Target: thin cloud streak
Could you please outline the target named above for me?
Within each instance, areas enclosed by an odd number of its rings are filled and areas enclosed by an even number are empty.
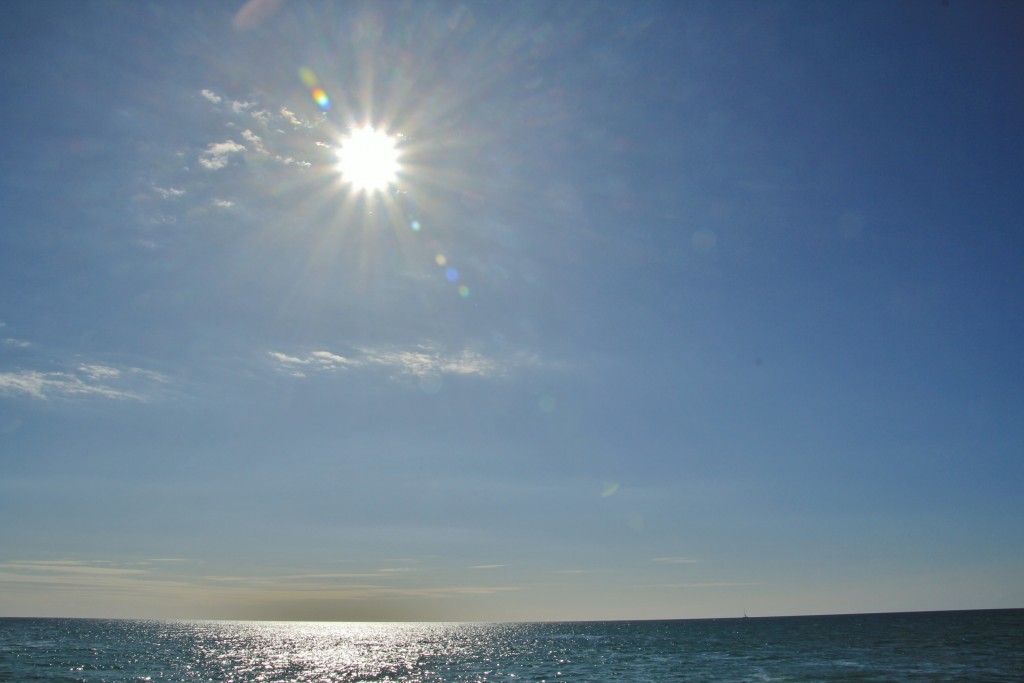
[[[0,373],[0,395],[16,396],[25,395],[41,400],[95,396],[104,398],[145,402],[148,398],[139,386],[129,388],[121,385],[128,383],[138,384],[141,379],[143,384],[165,383],[169,380],[161,374],[135,367],[120,368],[97,364],[81,364],[73,371],[50,371],[24,370]]]
[[[695,559],[682,557],[660,557],[652,559],[653,562],[666,564],[694,564],[699,561]]]
[[[676,589],[713,588],[721,588],[765,585],[760,582],[683,582],[681,583],[672,583],[650,584],[647,586],[653,588]]]
[[[69,575],[115,576],[147,574],[147,569],[132,569],[115,567],[72,561],[63,562],[59,561],[51,562],[42,561],[28,562],[13,561],[6,563],[0,563],[0,569],[6,569],[16,572],[45,572]]]
[[[502,377],[516,367],[536,364],[535,359],[528,357],[498,359],[467,349],[453,353],[447,353],[428,346],[419,346],[412,350],[357,348],[354,354],[345,356],[326,350],[319,350],[297,355],[276,351],[267,351],[279,371],[295,377],[304,377],[316,373],[329,373],[358,368],[379,368],[392,371],[394,378],[405,377],[425,378],[449,375],[474,376],[484,378]]]
[[[159,590],[172,590],[193,599],[206,595],[215,596],[221,602],[232,599],[238,604],[272,600],[288,600],[300,597],[328,600],[346,599],[353,600],[407,598],[448,598],[460,596],[485,596],[522,590],[520,586],[494,586],[464,585],[429,587],[402,585],[394,582],[407,577],[406,573],[381,571],[364,573],[272,575],[253,577],[211,575],[195,577],[176,576],[154,569],[125,568],[98,561],[61,560],[57,561],[13,561],[0,564],[0,586],[13,591],[31,586],[45,590],[82,589],[108,591],[120,594],[138,593],[140,597]],[[377,579],[384,582],[369,582],[365,579]]]
[[[179,188],[169,187],[162,187],[154,185],[152,190],[155,192],[163,199],[171,199],[180,197],[186,194],[185,190]]]

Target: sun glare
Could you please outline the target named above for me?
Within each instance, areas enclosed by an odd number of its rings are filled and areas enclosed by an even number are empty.
[[[339,161],[337,167],[343,180],[357,190],[368,192],[382,191],[390,184],[396,181],[399,168],[397,142],[395,138],[371,127],[353,129],[347,137],[343,139],[337,153]]]

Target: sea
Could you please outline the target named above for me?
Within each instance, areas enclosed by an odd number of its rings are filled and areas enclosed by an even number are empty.
[[[0,618],[0,681],[61,681],[91,683],[133,681],[232,682],[342,682],[633,681],[637,682],[714,681],[743,682],[784,681],[973,682],[1024,682],[1024,609],[695,620],[526,623],[378,623],[168,621],[34,618]]]

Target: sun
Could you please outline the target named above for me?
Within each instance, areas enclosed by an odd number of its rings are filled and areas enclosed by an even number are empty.
[[[366,127],[352,129],[347,137],[343,139],[337,151],[338,161],[337,167],[343,181],[349,184],[356,190],[370,193],[382,191],[397,180],[399,169],[397,139],[367,125]]]

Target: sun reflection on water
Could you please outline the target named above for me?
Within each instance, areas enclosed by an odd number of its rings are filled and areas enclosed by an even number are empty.
[[[178,641],[192,641],[194,650],[182,654],[204,673],[218,672],[222,680],[253,681],[404,681],[449,680],[443,673],[458,661],[477,659],[482,653],[496,655],[486,644],[491,643],[500,648],[500,633],[509,626],[480,624],[413,623],[169,622],[169,638]]]

